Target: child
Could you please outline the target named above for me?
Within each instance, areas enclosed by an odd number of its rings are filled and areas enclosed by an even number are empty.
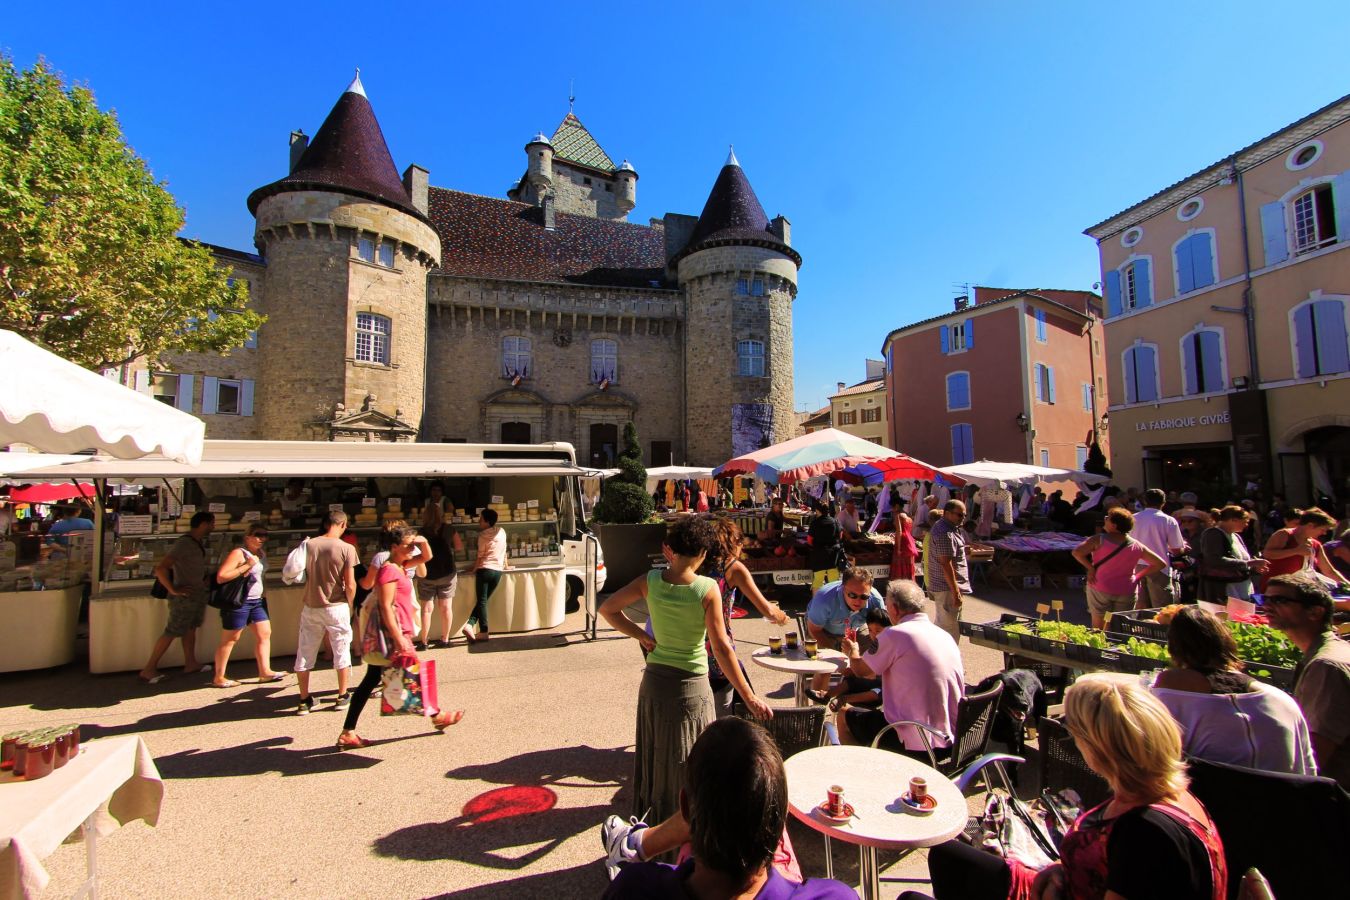
[[[828,703],[830,709],[836,711],[846,705],[873,707],[879,706],[881,702],[881,682],[879,678],[867,678],[859,675],[850,668],[845,670],[839,682],[823,695],[822,702]],[[891,625],[887,612],[883,609],[873,608],[867,610],[865,622],[869,637],[858,642],[861,647],[875,646],[878,637],[883,630]]]

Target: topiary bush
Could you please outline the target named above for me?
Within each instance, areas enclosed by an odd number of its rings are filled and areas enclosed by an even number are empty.
[[[634,524],[643,522],[653,514],[655,508],[653,500],[646,488],[647,473],[642,461],[641,448],[634,423],[630,422],[625,425],[623,435],[623,449],[615,463],[619,473],[605,481],[600,499],[594,510],[594,516],[598,521],[615,524]]]

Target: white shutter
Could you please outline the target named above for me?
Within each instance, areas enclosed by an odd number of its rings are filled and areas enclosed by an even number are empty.
[[[212,415],[216,413],[218,400],[218,378],[204,375],[203,380],[203,391],[201,409],[202,415]]]
[[[148,370],[139,370],[134,373],[133,385],[133,389],[138,392],[148,394],[150,391],[150,374]]]
[[[179,374],[175,405],[177,409],[187,412],[192,412],[193,400],[194,376],[190,374]]]
[[[254,412],[254,387],[255,383],[253,379],[241,379],[239,411],[241,416],[253,416]]]

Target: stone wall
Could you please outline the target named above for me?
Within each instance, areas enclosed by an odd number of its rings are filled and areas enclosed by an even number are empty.
[[[554,156],[552,169],[553,192],[557,211],[606,219],[626,221],[626,213],[620,210],[617,202],[619,188],[614,177],[602,175],[592,170],[571,167]]]

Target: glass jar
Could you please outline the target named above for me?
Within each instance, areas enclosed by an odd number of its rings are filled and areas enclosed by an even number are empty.
[[[14,769],[19,741],[27,732],[17,731],[3,735],[0,739],[0,771]]]
[[[72,758],[78,755],[81,745],[81,726],[78,724],[72,724],[61,727],[69,730],[70,754]]]
[[[55,767],[55,747],[44,735],[33,739],[34,742],[26,745],[26,758],[24,776],[25,780],[34,780],[51,774]]]
[[[70,733],[64,726],[49,733],[49,738],[52,742],[55,749],[54,768],[61,768],[68,762],[71,756],[70,747]]]

